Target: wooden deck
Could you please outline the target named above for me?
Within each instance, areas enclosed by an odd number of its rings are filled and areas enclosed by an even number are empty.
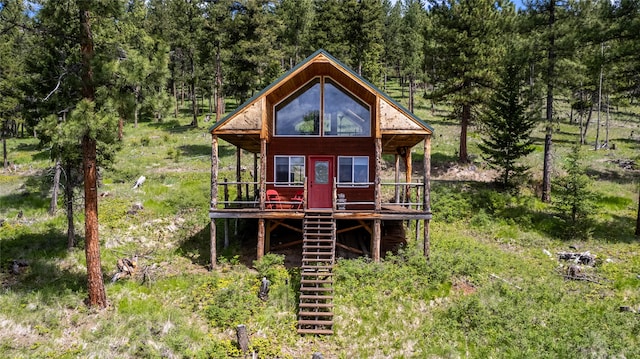
[[[430,220],[433,215],[429,212],[408,208],[400,205],[385,205],[380,211],[370,210],[343,210],[321,209],[263,209],[251,207],[252,208],[222,208],[210,209],[210,218],[246,218],[269,219],[303,219],[306,212],[326,212],[333,213],[333,218],[345,220],[352,219],[374,220],[372,219],[389,220]]]

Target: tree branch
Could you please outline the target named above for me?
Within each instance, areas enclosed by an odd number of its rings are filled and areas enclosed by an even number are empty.
[[[66,71],[62,73],[59,78],[56,87],[41,101],[47,101],[58,89],[60,87],[62,78],[68,73]]]

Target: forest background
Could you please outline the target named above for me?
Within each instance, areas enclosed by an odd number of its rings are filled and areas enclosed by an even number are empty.
[[[533,1],[518,7],[509,2],[481,0],[432,2],[410,1],[224,1],[151,0],[147,1],[15,1],[0,1],[0,107],[4,169],[0,176],[0,261],[1,265],[0,354],[4,357],[116,356],[121,357],[230,357],[239,355],[232,331],[236,324],[248,324],[254,350],[262,357],[308,357],[315,350],[331,357],[488,357],[637,357],[639,263],[637,238],[640,65],[640,3],[636,1]],[[298,337],[295,332],[296,269],[283,267],[284,258],[273,254],[254,264],[244,250],[247,238],[241,223],[215,271],[206,271],[209,145],[206,128],[319,48],[323,48],[435,127],[433,155],[433,254],[427,263],[412,241],[404,251],[375,264],[364,259],[338,261],[336,291],[336,335],[328,338]],[[492,133],[488,114],[495,110],[495,100],[508,87],[508,78],[517,79],[515,97],[524,110],[522,117],[532,121],[530,152],[516,159],[521,168],[508,186],[500,183],[501,167],[487,155]],[[567,250],[597,253],[596,266],[585,266],[578,281],[567,281],[567,266],[554,253]],[[116,259],[140,254],[142,271],[128,281],[102,285],[115,270]],[[274,282],[268,302],[259,302],[255,292],[263,274]],[[140,190],[130,186],[143,173],[148,181]]]

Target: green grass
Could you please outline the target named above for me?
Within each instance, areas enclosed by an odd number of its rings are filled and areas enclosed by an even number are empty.
[[[189,128],[190,117],[161,123],[141,122],[137,129],[127,125],[123,146],[111,168],[102,170],[99,205],[102,264],[110,307],[99,312],[85,307],[86,283],[81,203],[77,203],[76,227],[80,241],[77,249],[66,250],[66,220],[62,208],[55,216],[48,216],[52,163],[34,139],[8,139],[9,159],[18,165],[17,171],[0,171],[0,283],[0,358],[152,357],[222,358],[239,356],[234,329],[239,322],[247,325],[253,348],[261,358],[308,358],[317,350],[327,358],[524,357],[640,357],[638,314],[619,311],[620,305],[640,309],[640,243],[633,233],[637,208],[637,172],[623,169],[615,161],[623,159],[638,160],[638,139],[628,139],[629,131],[638,127],[638,107],[613,114],[610,136],[617,150],[584,150],[595,185],[594,230],[589,240],[566,240],[559,237],[561,223],[550,206],[538,200],[542,161],[543,123],[535,130],[536,151],[526,159],[532,171],[519,196],[499,194],[489,182],[445,177],[456,159],[458,124],[447,117],[448,107],[439,107],[433,115],[429,103],[418,97],[417,114],[434,126],[432,199],[431,260],[426,263],[410,229],[408,247],[376,264],[366,259],[339,260],[336,268],[334,337],[300,337],[295,330],[299,271],[282,267],[281,257],[269,255],[252,264],[253,248],[246,248],[247,234],[242,231],[226,251],[219,248],[221,268],[208,272],[210,141],[206,128]],[[557,260],[544,254],[570,250],[570,245],[597,255],[597,266],[590,272],[600,283],[564,280]],[[578,130],[562,118],[554,134],[554,176],[560,175],[561,162]],[[140,254],[140,274],[111,284],[118,258]],[[221,176],[233,179],[234,149],[221,140]],[[481,137],[472,126],[468,149],[479,174],[486,170],[477,147]],[[256,298],[260,277],[267,276],[273,284],[266,303]],[[16,258],[30,263],[20,275],[9,274],[8,267]],[[141,174],[148,178],[140,189],[131,188]],[[253,156],[243,155],[242,166],[253,168]],[[423,148],[417,145],[413,160],[420,162]],[[401,97],[397,85],[390,82],[391,95]],[[135,203],[143,204],[143,210],[131,211]],[[589,141],[595,139],[591,126]]]

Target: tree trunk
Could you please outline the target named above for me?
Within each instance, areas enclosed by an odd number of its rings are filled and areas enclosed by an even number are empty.
[[[585,144],[586,142],[587,133],[589,124],[592,117],[593,110],[593,106],[592,105],[589,109],[589,111],[586,122],[585,123],[583,132],[581,137],[583,141],[582,144]]]
[[[96,306],[102,308],[107,306],[106,294],[102,276],[98,229],[97,183],[96,140],[85,134],[82,139],[83,170],[85,199],[85,248],[88,282],[88,306]],[[94,101],[95,97],[95,88],[93,82],[93,72],[91,63],[94,53],[94,46],[90,21],[89,0],[84,0],[79,3],[80,13],[80,40],[82,60],[82,93],[85,100]]]
[[[549,20],[548,24],[549,30],[548,66],[547,71],[547,92],[546,115],[547,126],[546,128],[544,154],[543,175],[542,191],[541,200],[546,203],[550,202],[551,198],[551,180],[552,138],[553,129],[552,124],[553,119],[554,83],[555,61],[556,57],[555,50],[555,37],[554,33],[555,15],[555,0],[550,0],[549,5]]]
[[[120,116],[118,122],[118,140],[121,141],[123,140],[123,132],[124,120],[122,116]]]
[[[636,227],[635,234],[636,236],[640,236],[640,192],[639,190],[638,201],[638,209],[637,214]]]
[[[8,166],[7,147],[6,142],[6,138],[3,134],[2,140],[3,146],[3,168],[5,168],[5,170]]]
[[[414,111],[414,88],[415,84],[414,77],[410,75],[409,80],[409,93],[408,106],[408,110],[413,113]]]
[[[75,237],[74,212],[73,206],[74,196],[74,191],[75,183],[73,179],[72,170],[72,166],[70,162],[65,165],[66,179],[65,191],[64,194],[68,228],[67,229],[67,248],[72,249],[75,245],[76,242]]]
[[[216,100],[216,122],[220,121],[221,117],[224,112],[223,103],[222,86],[223,86],[222,82],[221,59],[220,50],[218,49],[216,56],[216,95],[217,93]]]
[[[194,54],[190,54],[190,69],[191,73],[190,84],[191,89],[192,107],[192,114],[193,118],[192,119],[191,126],[198,127],[197,110],[197,102],[195,78],[195,65]]]
[[[459,163],[469,163],[467,148],[467,139],[468,127],[470,122],[471,116],[471,104],[463,104],[462,109],[461,128],[459,150]]]
[[[599,81],[598,96],[598,109],[597,120],[596,135],[594,149],[598,150],[600,146],[599,146],[600,124],[601,120],[602,98],[602,94],[603,72],[603,68],[601,64],[600,69]],[[604,52],[604,44],[602,44],[602,52]]]
[[[607,146],[607,149],[609,149],[609,127],[610,109],[609,96],[607,96],[606,99],[607,105],[606,103],[607,108],[606,117],[605,124],[606,122],[605,129],[605,142]]]
[[[96,141],[86,135],[83,139],[83,161],[85,204],[85,251],[87,264],[88,284],[88,290],[89,296],[88,305],[104,308],[107,306],[106,295],[102,276],[100,252],[98,226],[97,182]]]
[[[135,101],[134,106],[134,128],[138,128],[138,120],[139,112],[140,104],[139,106],[140,90],[140,85],[136,85],[135,89],[134,90],[134,97]]]
[[[174,117],[177,118],[179,110],[177,89],[176,88],[176,83],[174,79],[173,81],[173,94],[175,102]]]
[[[54,181],[53,179],[52,196],[49,211],[49,215],[54,215],[57,209],[58,196],[58,192],[61,172],[61,166],[60,159],[57,159],[55,164]]]

